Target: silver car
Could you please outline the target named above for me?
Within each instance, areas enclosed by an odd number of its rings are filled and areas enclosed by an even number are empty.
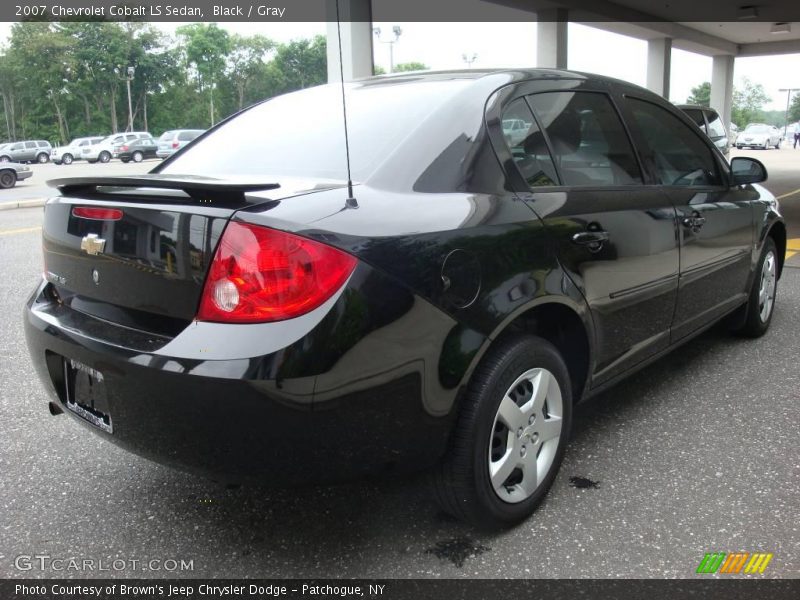
[[[32,162],[47,163],[50,159],[51,147],[50,143],[44,140],[30,140],[26,141],[14,142],[4,148],[0,153],[0,162]]]
[[[158,140],[158,147],[156,155],[161,158],[166,158],[182,148],[205,132],[205,130],[189,129],[180,129],[176,130],[170,130],[163,133]]]

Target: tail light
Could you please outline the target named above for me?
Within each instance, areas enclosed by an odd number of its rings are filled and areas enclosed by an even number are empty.
[[[115,209],[94,207],[75,207],[71,210],[74,217],[95,220],[120,221],[123,216],[123,211],[119,209]]]
[[[197,316],[197,320],[232,323],[253,323],[285,320],[305,314],[318,307],[331,297],[347,280],[355,268],[357,262],[354,257],[322,243],[277,230],[245,223],[231,222],[226,228],[213,259],[204,287]]]
[[[128,151],[129,148],[128,145],[122,145],[120,149],[122,151]]]
[[[179,146],[179,142],[177,141],[173,141],[172,143],[172,147],[173,149],[177,149]]]

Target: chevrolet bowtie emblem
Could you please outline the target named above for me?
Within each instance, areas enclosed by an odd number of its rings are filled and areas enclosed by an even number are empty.
[[[89,234],[82,238],[80,249],[86,251],[90,255],[96,255],[102,253],[104,249],[105,241],[104,239],[100,239],[96,234]]]

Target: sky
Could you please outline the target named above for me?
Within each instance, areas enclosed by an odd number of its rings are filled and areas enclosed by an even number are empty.
[[[434,69],[467,68],[463,57],[477,56],[472,64],[474,68],[529,67],[536,65],[536,24],[532,22],[500,23],[474,23],[462,22],[440,23],[413,22],[409,23],[374,23],[382,29],[382,40],[394,39],[390,33],[394,24],[401,27],[402,35],[394,47],[395,64],[414,61],[422,62]],[[570,22],[568,32],[568,68],[615,77],[640,85],[645,85],[647,42]],[[771,101],[765,108],[769,110],[783,110],[786,106],[786,92],[778,92],[779,88],[800,87],[800,54],[780,56],[737,58],[735,62],[734,83],[739,85],[743,77],[763,85]],[[691,94],[691,88],[711,79],[712,58],[673,48],[672,57],[670,101],[681,103]],[[280,42],[326,33],[326,23],[284,23],[220,23],[221,28],[245,35],[259,33]],[[387,43],[374,43],[373,61],[389,72],[389,48]],[[182,23],[155,23],[169,35]],[[0,23],[0,40],[6,41],[11,23]]]

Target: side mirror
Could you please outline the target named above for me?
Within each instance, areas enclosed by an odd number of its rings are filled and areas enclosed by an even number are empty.
[[[765,166],[759,161],[755,159],[746,157],[736,157],[731,160],[731,171],[733,182],[736,185],[759,183],[767,180],[767,171]]]

